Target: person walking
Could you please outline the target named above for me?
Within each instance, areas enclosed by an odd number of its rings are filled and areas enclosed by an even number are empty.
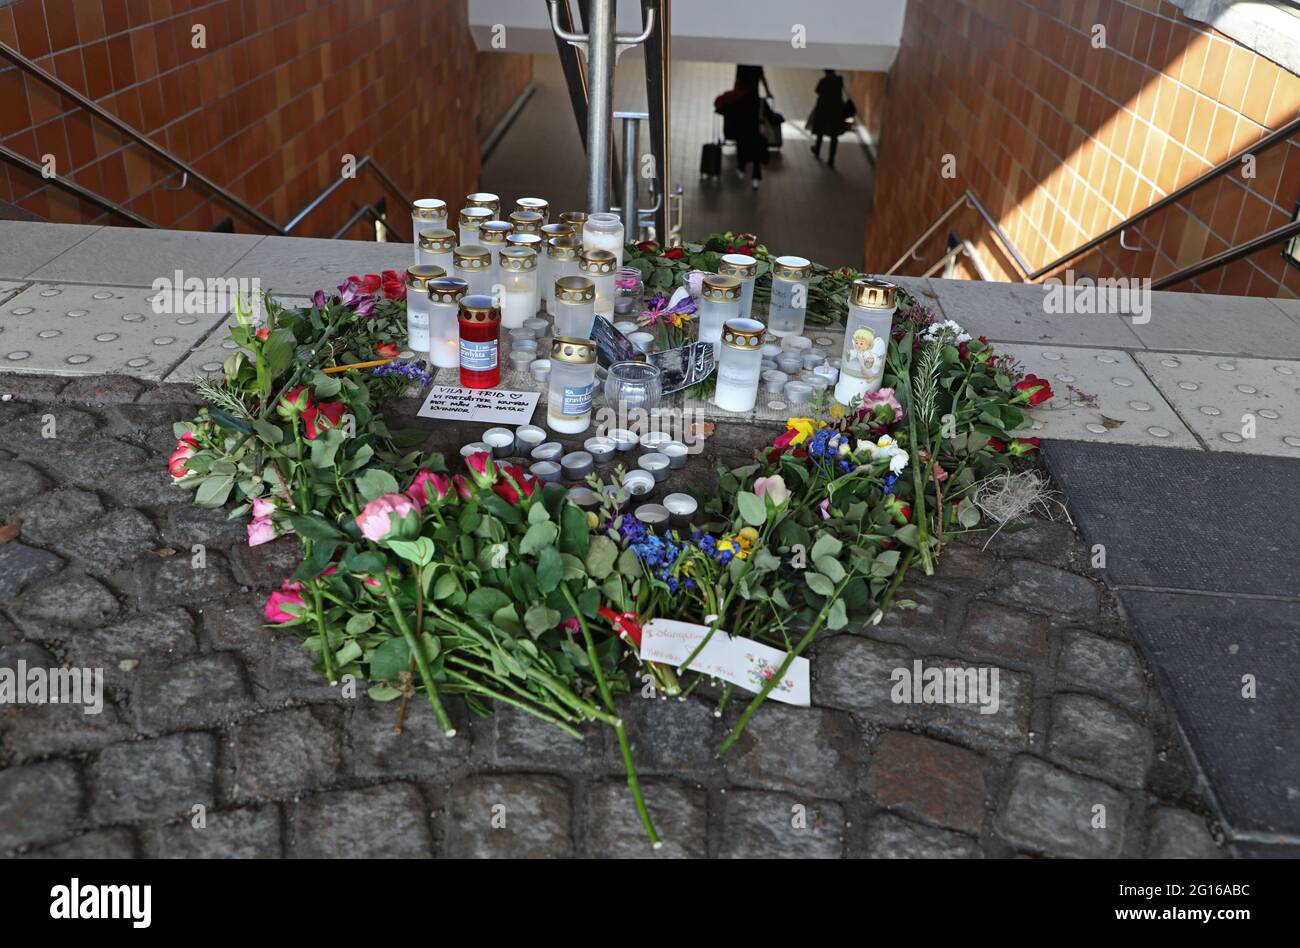
[[[731,109],[731,123],[736,143],[736,177],[744,180],[746,167],[750,169],[752,189],[758,191],[762,177],[762,167],[768,159],[768,143],[761,130],[761,119],[763,102],[760,92],[760,83],[766,84],[760,66],[757,73],[742,74],[738,68],[738,78],[743,83],[736,88],[743,94]]]
[[[808,124],[808,131],[816,136],[815,143],[811,148],[813,155],[820,161],[823,137],[829,138],[828,167],[834,168],[839,136],[845,131],[846,107],[843,79],[832,69],[825,69],[823,77],[816,86],[817,100]]]

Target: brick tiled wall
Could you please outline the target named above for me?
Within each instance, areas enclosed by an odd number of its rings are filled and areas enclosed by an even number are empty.
[[[900,54],[889,78],[873,210],[864,252],[868,269],[885,270],[968,188],[978,196],[1032,268],[1041,267],[1128,218],[1296,116],[1300,101],[1300,78],[1158,0],[910,0]],[[1234,171],[1143,223],[1125,240],[1144,249],[1130,254],[1112,241],[1074,267],[1096,275],[1161,276],[1290,220],[1300,195],[1300,144],[1284,142],[1260,156],[1254,179]],[[1287,296],[1300,292],[1300,273],[1272,249],[1251,261],[1218,270],[1180,289]],[[950,228],[974,243],[996,277],[1018,281],[1023,275],[976,214],[962,210],[919,253],[923,260],[900,268],[903,273],[922,272],[942,255]],[[945,154],[955,157],[955,178],[941,175]],[[1105,26],[1105,48],[1094,47],[1097,24]]]
[[[0,38],[282,225],[339,177],[344,155],[371,156],[410,197],[441,195],[451,203],[476,187],[479,170],[479,66],[467,25],[465,0],[22,0],[0,9]],[[193,182],[179,192],[167,165],[53,91],[0,62],[0,142],[34,161],[53,154],[59,173],[163,226],[206,230],[229,216],[241,232],[261,229]],[[55,221],[114,221],[27,173],[0,162],[0,198]],[[403,227],[406,211],[376,176],[363,171],[293,232],[299,235],[331,236],[362,205],[384,198]],[[524,58],[487,78],[484,102],[512,101],[531,75],[531,60]],[[206,28],[206,48],[193,48],[194,27]]]

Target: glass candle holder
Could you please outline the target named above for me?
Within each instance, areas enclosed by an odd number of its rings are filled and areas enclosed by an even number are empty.
[[[495,387],[500,381],[500,314],[490,296],[478,294],[465,296],[461,301],[458,320],[460,337],[460,373],[461,385],[466,388],[483,389]]]
[[[765,336],[765,326],[757,320],[736,318],[727,322],[724,328],[717,372],[715,403],[721,409],[734,412],[752,411],[756,403],[760,380],[762,356],[761,351]]]
[[[844,347],[840,362],[840,372],[835,391],[835,399],[846,407],[856,398],[878,391],[882,384],[893,320],[897,307],[897,286],[890,281],[868,277],[855,280],[850,298],[846,320]]]
[[[492,295],[491,254],[487,248],[477,245],[460,245],[453,251],[453,275],[465,281],[468,286],[468,295]]]
[[[439,277],[428,282],[429,359],[432,366],[439,368],[458,368],[460,364],[460,337],[458,319],[460,303],[470,288],[466,280],[456,277]],[[410,296],[408,292],[408,309],[410,304]]]
[[[547,314],[553,317],[557,314],[555,288],[558,281],[565,278],[579,276],[578,267],[578,257],[580,250],[579,241],[572,237],[554,237],[547,242],[546,254],[548,265],[549,292],[545,295]]]
[[[590,280],[595,285],[595,313],[612,318],[614,311],[614,299],[617,258],[612,252],[604,249],[592,249],[584,247],[578,258],[578,274]]]
[[[565,224],[544,224],[540,230],[539,263],[538,274],[540,298],[545,305],[546,311],[550,314],[554,281],[561,276],[572,274],[556,272],[556,262],[552,257],[550,251],[550,241],[556,238],[571,238],[573,234],[572,228]]]
[[[500,218],[501,203],[498,195],[487,192],[476,192],[465,196],[465,207],[481,207],[490,210],[492,219]]]
[[[407,327],[408,337],[407,348],[421,355],[428,353],[430,348],[429,323],[429,308],[428,285],[430,281],[446,276],[442,267],[426,265],[416,265],[407,269],[406,283],[407,293]]]
[[[554,316],[556,336],[572,338],[590,338],[594,327],[596,290],[592,281],[584,276],[567,276],[557,280],[554,286]]]
[[[572,228],[574,235],[578,240],[580,246],[588,216],[584,211],[568,211],[560,214],[559,222],[566,224]]]
[[[699,341],[713,343],[715,362],[720,355],[719,350],[725,323],[740,316],[741,283],[733,277],[711,274],[704,277],[698,309],[699,329]]]
[[[574,434],[586,431],[590,426],[595,377],[596,353],[594,344],[587,338],[569,338],[561,336],[553,339],[550,358],[552,365],[548,391],[547,424],[550,429],[559,433]]]
[[[507,246],[499,252],[498,257],[502,290],[500,303],[503,328],[511,329],[522,328],[525,321],[535,316],[539,306],[537,278],[538,257],[535,251],[527,247]]]
[[[441,267],[445,273],[450,273],[454,265],[453,256],[457,241],[457,234],[444,226],[439,226],[418,231],[417,256],[419,265],[424,265]]]
[[[539,234],[545,220],[540,213],[530,210],[516,210],[510,214],[508,220],[513,226],[516,233],[527,234]]]
[[[506,221],[492,220],[483,223],[479,229],[479,244],[487,249],[490,253],[489,274],[491,293],[497,294],[497,286],[501,283],[499,263],[499,252],[509,246],[507,239],[513,232],[513,225]]]
[[[773,275],[771,297],[768,310],[768,331],[779,337],[801,334],[805,323],[808,287],[812,272],[810,260],[795,256],[777,257],[772,270]]]
[[[616,411],[620,419],[625,419],[630,412],[643,411],[648,415],[658,408],[662,392],[661,372],[655,365],[642,362],[618,362],[609,367],[604,389],[608,405]],[[619,443],[619,450],[629,450],[637,443],[634,436],[632,443],[626,447]]]
[[[475,206],[467,206],[461,210],[458,219],[458,236],[460,245],[477,245],[479,241],[479,229],[483,223],[493,219],[493,213],[490,208]]]
[[[515,211],[523,211],[536,212],[541,216],[543,225],[549,222],[550,213],[549,202],[544,199],[533,197],[522,197],[516,200],[515,207]]]
[[[616,316],[625,317],[638,315],[643,307],[644,288],[641,271],[633,267],[624,267],[617,271],[615,281],[615,291],[614,312]]]
[[[448,208],[444,201],[432,198],[416,199],[411,207],[412,233],[415,237],[416,243],[413,263],[420,264],[418,236],[422,231],[434,228],[441,228],[445,227],[448,215]]]
[[[757,274],[757,261],[754,257],[743,254],[726,254],[721,257],[717,274],[734,277],[741,283],[741,301],[739,318],[752,318],[752,307],[755,281]]]
[[[540,256],[543,248],[542,243],[542,237],[538,234],[530,234],[512,233],[507,238],[507,246],[513,246],[526,247],[531,249]]]
[[[589,214],[582,230],[583,251],[605,250],[615,255],[614,270],[620,269],[623,264],[624,241],[625,237],[623,223],[617,215],[611,213],[604,212]]]

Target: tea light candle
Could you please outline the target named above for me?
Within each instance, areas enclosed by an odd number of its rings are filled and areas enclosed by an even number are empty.
[[[811,339],[807,337],[799,335],[783,337],[780,342],[780,347],[781,351],[802,355],[803,351],[812,348],[813,344]]]
[[[609,431],[608,435],[615,443],[617,451],[622,452],[626,452],[630,451],[638,445],[638,438],[635,433],[627,429],[616,428]]]
[[[549,359],[534,359],[529,365],[529,371],[533,379],[540,383],[544,383],[548,382],[552,368],[552,365]]]
[[[789,381],[789,375],[777,369],[771,369],[763,372],[761,377],[765,394],[772,396],[779,396],[782,392],[787,381]]]
[[[660,452],[663,446],[667,443],[672,440],[671,436],[663,432],[651,431],[641,436],[639,440],[639,444],[642,451],[647,453]]]
[[[627,472],[622,479],[622,487],[629,496],[643,496],[650,493],[654,488],[656,481],[654,476],[649,471],[638,469]]]
[[[590,488],[585,486],[576,486],[569,489],[567,493],[567,499],[585,512],[593,512],[600,507],[600,495]]]
[[[688,494],[682,493],[674,493],[668,495],[664,498],[663,505],[669,512],[671,525],[679,528],[688,526],[698,511],[698,502]]]
[[[550,355],[552,366],[548,387],[547,412],[547,426],[554,431],[567,434],[581,433],[589,429],[595,384],[596,348],[589,339],[557,336],[552,340]]]
[[[530,248],[518,246],[507,246],[498,252],[499,278],[503,286],[501,305],[503,327],[510,329],[522,327],[525,321],[535,316],[539,307],[537,280],[537,253]]]
[[[420,231],[418,235],[417,251],[418,263],[422,265],[440,266],[447,273],[452,272],[454,264],[453,254],[458,242],[457,234],[446,227],[438,227]]]
[[[479,229],[484,222],[493,219],[494,213],[490,208],[475,206],[467,206],[461,210],[458,220],[458,236],[460,245],[478,245]]]
[[[802,357],[796,353],[784,352],[776,358],[777,366],[780,371],[788,375],[797,375],[802,369]]]
[[[591,454],[585,451],[576,451],[564,455],[561,460],[561,464],[564,476],[571,480],[581,480],[594,470],[594,460]]]
[[[428,352],[431,365],[438,368],[458,368],[460,363],[460,344],[458,318],[460,301],[468,292],[469,286],[466,281],[457,277],[441,277],[428,282],[429,344]]]
[[[411,211],[412,233],[416,238],[414,261],[417,265],[421,263],[420,257],[419,236],[422,231],[438,227],[444,227],[448,214],[448,208],[444,201],[432,198],[415,199]]]
[[[545,442],[533,448],[530,455],[533,460],[540,461],[558,461],[564,453],[563,445],[558,442]]]
[[[802,353],[802,368],[806,370],[814,369],[821,365],[827,357],[825,350],[814,347],[806,350]]]
[[[547,320],[543,318],[534,316],[525,321],[522,328],[533,334],[533,338],[543,338],[549,330],[549,324]]]
[[[530,456],[533,449],[545,442],[548,433],[541,427],[530,425],[516,427],[515,436],[516,455],[525,456]]]
[[[652,333],[643,331],[637,331],[627,335],[629,340],[637,350],[643,353],[648,353],[653,346],[656,337]]]
[[[496,427],[487,430],[483,436],[483,443],[491,447],[494,457],[499,458],[511,457],[515,443],[515,434],[507,428]]]
[[[794,256],[782,256],[775,260],[772,269],[772,288],[768,311],[768,329],[774,335],[780,337],[801,334],[804,328],[807,302],[808,288],[812,273],[811,262],[805,258]]]
[[[593,282],[585,276],[569,276],[558,279],[553,287],[554,297],[553,310],[556,336],[578,339],[590,338],[594,327],[596,290]]]
[[[516,340],[524,339],[535,340],[539,339],[537,333],[525,326],[509,329],[508,335],[513,344]]]
[[[729,321],[724,328],[718,366],[714,401],[717,406],[725,411],[746,412],[753,410],[759,388],[761,368],[761,350],[765,335],[765,325],[757,320],[737,318]]]
[[[670,512],[665,505],[649,503],[638,506],[634,514],[636,520],[649,527],[662,527],[668,524],[670,517]]]
[[[668,457],[670,462],[670,469],[681,469],[685,467],[689,454],[689,447],[685,444],[676,440],[665,442],[659,450]]]
[[[467,282],[469,295],[492,295],[491,255],[487,248],[473,244],[462,244],[453,251],[453,271],[452,275]]]
[[[611,253],[614,257],[614,265],[610,272],[622,267],[625,237],[623,223],[617,215],[610,213],[593,213],[588,215],[582,229],[583,248],[585,252],[601,251]],[[612,292],[610,302],[612,313]]]
[[[777,360],[783,350],[780,345],[769,341],[764,343],[762,350],[762,355],[765,360]]]
[[[538,340],[530,335],[511,339],[512,348],[533,353],[533,358],[537,358],[536,354],[540,348]]]
[[[808,371],[801,379],[811,386],[815,392],[820,392],[826,390],[831,386],[832,382],[825,377],[817,374],[813,371]]]
[[[667,476],[670,466],[670,460],[667,455],[657,452],[650,452],[642,455],[638,460],[638,467],[650,473],[656,482],[663,481]]]
[[[814,374],[827,380],[828,384],[835,384],[840,374],[838,368],[831,365],[828,360],[820,366],[813,369]]]
[[[632,321],[622,320],[613,323],[615,329],[624,334],[629,336],[633,333],[640,331],[640,327],[638,323]]]
[[[529,469],[529,473],[540,480],[547,483],[558,483],[561,477],[561,468],[559,464],[553,461],[543,460],[532,464]]]
[[[500,383],[500,315],[489,296],[481,295],[468,295],[461,299],[458,320],[460,339],[460,380],[463,387],[480,389],[493,388]]]
[[[784,396],[791,407],[801,406],[807,403],[811,397],[813,390],[812,385],[799,379],[788,381],[784,389]]]
[[[535,360],[536,354],[536,350],[532,350],[520,348],[512,348],[509,354],[510,367],[512,371],[519,373],[525,373],[530,371],[531,365]]]
[[[617,451],[615,441],[608,437],[598,436],[587,439],[584,443],[584,448],[593,458],[595,463],[602,464],[607,463]]]
[[[475,442],[464,445],[460,450],[461,457],[466,458],[479,453],[492,453],[492,447],[484,442]]]
[[[585,246],[578,259],[578,269],[579,275],[587,278],[593,283],[595,290],[594,310],[596,314],[610,317],[614,314],[615,280],[618,258],[614,253],[608,250]]]

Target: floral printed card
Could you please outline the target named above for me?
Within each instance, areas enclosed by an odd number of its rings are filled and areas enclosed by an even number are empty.
[[[786,653],[746,638],[729,636],[724,630],[718,630],[690,666],[690,670],[717,677],[756,693],[772,678],[785,660]],[[678,621],[655,618],[643,628],[640,653],[642,660],[678,667],[687,659],[709,632],[706,626]],[[810,706],[810,667],[808,659],[799,657],[792,662],[785,674],[769,693],[770,699],[801,706]]]

